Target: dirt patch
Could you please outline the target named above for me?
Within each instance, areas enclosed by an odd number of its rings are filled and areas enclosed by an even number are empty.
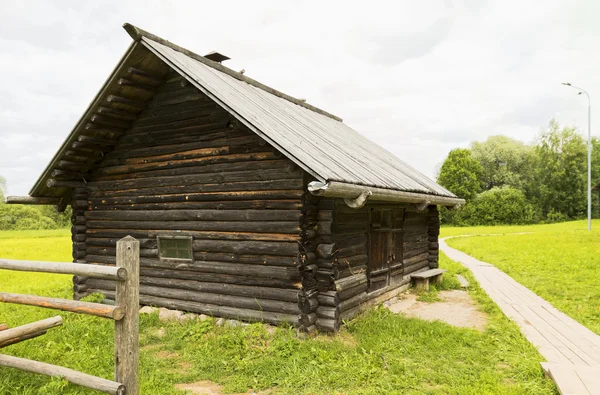
[[[208,380],[207,380],[186,384],[178,384],[174,386],[179,390],[186,391],[192,394],[211,395],[224,395],[223,386]],[[275,393],[273,389],[266,390],[257,392],[250,390],[244,393],[232,394],[235,395],[271,395]]]
[[[161,359],[168,359],[179,358],[180,356],[176,352],[172,352],[164,350],[162,351],[160,351],[155,355]]]
[[[400,298],[387,302],[386,307],[395,314],[401,313],[409,317],[413,317],[431,321],[439,320],[454,326],[461,327],[472,328],[483,331],[487,323],[487,316],[482,312],[478,310],[477,306],[466,291],[454,290],[449,291],[441,291],[439,294],[440,302],[429,303],[418,301],[416,295],[412,294],[404,294]]]

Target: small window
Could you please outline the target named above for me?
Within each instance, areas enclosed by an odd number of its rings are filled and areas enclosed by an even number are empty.
[[[193,261],[192,236],[158,236],[158,246],[160,258],[164,260],[170,260]]]

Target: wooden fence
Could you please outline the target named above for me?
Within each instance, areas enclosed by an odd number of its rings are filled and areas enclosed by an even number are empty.
[[[114,381],[101,378],[51,364],[0,354],[0,366],[11,367],[30,372],[54,376],[59,376],[72,383],[111,394],[139,395],[138,375],[139,369],[139,241],[128,235],[117,242],[116,255],[116,266],[105,266],[57,262],[41,262],[8,260],[0,259],[0,269],[69,274],[112,280],[116,280],[115,306],[70,300],[0,292],[0,302],[12,303],[42,307],[107,318],[115,321],[114,344],[115,377]],[[57,316],[11,329],[0,323],[0,348],[45,334],[47,330],[62,324],[62,317]]]

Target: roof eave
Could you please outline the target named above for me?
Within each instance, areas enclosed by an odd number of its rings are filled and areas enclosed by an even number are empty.
[[[316,182],[311,182],[308,187],[311,194],[319,196],[337,198],[344,198],[350,207],[358,208],[364,206],[367,200],[418,204],[418,208],[423,209],[430,205],[438,205],[450,207],[455,207],[464,204],[466,200],[453,196],[444,196],[431,194],[411,192],[345,183],[334,181],[330,181],[326,183]]]

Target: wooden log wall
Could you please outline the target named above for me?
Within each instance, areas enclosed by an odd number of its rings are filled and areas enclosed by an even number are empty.
[[[316,252],[318,239],[316,228],[318,223],[317,212],[317,206],[320,198],[316,197],[311,194],[304,188],[305,192],[302,197],[303,207],[302,206],[301,237],[298,259],[299,269],[301,274],[302,284],[302,288],[298,294],[298,305],[301,312],[299,317],[300,329],[310,332],[316,330],[316,322],[317,318],[316,313],[318,306],[318,296],[319,292],[317,278],[318,269]],[[308,178],[304,178],[305,186],[308,182]]]
[[[74,219],[74,254],[82,261],[95,264],[112,265],[115,261],[115,246],[118,239],[130,235],[140,240],[141,290],[140,299],[142,303],[248,320],[261,320],[276,323],[282,320],[297,324],[300,318],[310,326],[314,310],[311,306],[316,300],[314,273],[314,232],[316,209],[311,209],[311,197],[305,193],[304,172],[176,74],[171,74],[153,96],[130,129],[124,132],[111,152],[107,153],[92,173],[83,191],[76,190],[73,197]],[[194,262],[169,262],[159,259],[157,235],[192,235]],[[105,281],[74,277],[74,287],[77,297],[96,291],[104,293],[109,300],[114,297],[114,286]],[[303,252],[302,271],[298,270],[299,251]],[[309,301],[299,303],[298,294],[304,285],[301,300]]]
[[[429,237],[428,233],[429,215],[428,209],[422,212],[415,210],[406,209],[404,221],[403,250],[404,255],[403,258],[404,276],[408,275],[429,266]]]
[[[342,320],[349,319],[359,313],[362,305],[400,287],[408,286],[411,273],[426,269],[433,261],[437,262],[437,236],[439,232],[439,221],[437,209],[434,205],[421,212],[413,205],[387,205],[396,212],[393,228],[401,228],[402,232],[393,234],[392,238],[402,243],[402,255],[396,259],[402,263],[390,268],[388,277],[384,277],[388,285],[375,290],[370,290],[367,272],[369,257],[368,235],[370,231],[369,212],[373,206],[369,205],[359,209],[351,209],[340,199],[321,199],[318,203],[316,246],[318,305],[315,310],[316,327],[321,330],[332,331],[338,330]]]
[[[428,231],[429,251],[429,268],[438,268],[439,264],[439,243],[440,223],[439,212],[437,206],[430,206],[429,209]]]
[[[71,202],[72,212],[71,221],[72,225],[71,229],[72,247],[72,254],[73,262],[78,263],[87,263],[85,258],[87,245],[86,242],[86,229],[85,213],[87,206],[87,190],[84,188],[73,188],[71,196]],[[76,294],[79,289],[74,289]],[[74,298],[78,299],[75,293]]]

